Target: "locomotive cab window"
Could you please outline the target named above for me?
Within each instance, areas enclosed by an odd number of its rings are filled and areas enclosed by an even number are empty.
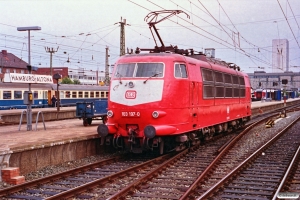
[[[163,64],[161,63],[137,63],[137,69],[135,77],[162,77],[163,75]]]
[[[182,64],[175,64],[175,71],[174,69],[175,73],[175,77],[178,78],[187,78],[187,72],[186,65]]]
[[[119,64],[117,65],[117,69],[114,76],[116,79],[126,77],[146,77],[144,78],[153,77],[163,77],[163,73],[164,65],[161,63],[128,63],[124,64]]]

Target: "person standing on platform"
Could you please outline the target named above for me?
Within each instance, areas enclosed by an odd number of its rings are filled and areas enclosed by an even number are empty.
[[[54,94],[51,100],[52,102],[52,107],[55,107],[55,105],[57,101],[57,99],[55,95]]]

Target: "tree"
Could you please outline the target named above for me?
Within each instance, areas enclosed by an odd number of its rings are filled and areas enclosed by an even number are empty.
[[[74,82],[68,77],[64,77],[62,80],[61,84],[74,84]]]
[[[80,84],[80,81],[78,79],[74,79],[73,82],[73,84]]]

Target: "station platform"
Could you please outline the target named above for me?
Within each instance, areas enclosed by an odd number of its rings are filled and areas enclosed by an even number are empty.
[[[97,126],[103,122],[101,120],[97,121],[96,120],[89,126],[83,126],[82,120],[76,119],[70,119],[66,120],[52,121],[45,122],[46,128],[45,131],[43,123],[38,123],[37,130],[27,131],[27,124],[22,124],[19,132],[19,125],[14,125],[0,126],[0,169],[8,167],[19,167],[22,175],[42,168],[51,165],[56,165],[65,162],[83,158],[89,156],[100,154],[105,146],[100,146],[100,140],[97,133]]]
[[[20,117],[22,112],[21,110],[1,110],[0,113],[1,118],[0,123],[0,169],[8,167],[19,167],[22,175],[42,168],[50,165],[54,165],[102,153],[108,150],[106,145],[101,146],[97,131],[98,125],[102,123],[102,120],[94,120],[91,125],[84,127],[82,120],[75,118],[75,107],[69,107],[65,108],[61,108],[58,114],[56,108],[52,108],[32,109],[33,115],[32,131],[27,131],[27,125],[24,121],[19,128]],[[260,115],[259,109],[265,112],[280,108],[284,108],[284,101],[276,101],[266,102],[258,101],[251,104],[251,108],[253,116]],[[40,120],[36,125],[34,116],[40,111],[44,114],[46,129],[45,131],[43,124]],[[300,103],[300,98],[295,99],[289,99],[285,102],[287,106]],[[15,120],[13,121],[13,115]],[[65,114],[66,118],[63,117]]]

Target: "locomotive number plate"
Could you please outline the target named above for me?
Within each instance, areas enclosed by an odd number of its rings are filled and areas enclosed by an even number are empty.
[[[121,116],[124,117],[140,117],[140,112],[121,112]]]

